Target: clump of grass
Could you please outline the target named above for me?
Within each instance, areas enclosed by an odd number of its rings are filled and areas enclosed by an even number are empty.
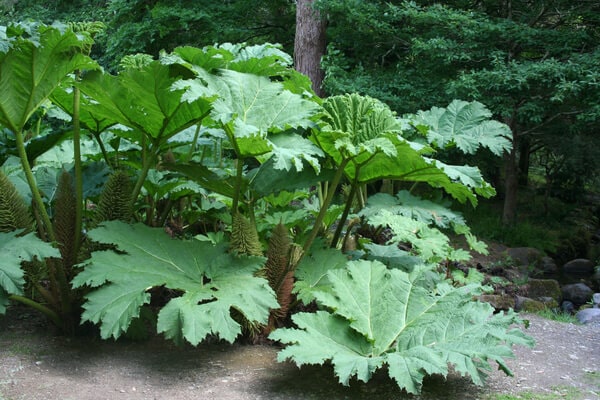
[[[485,397],[484,400],[557,400],[562,399],[579,400],[584,398],[583,394],[580,389],[566,386],[559,386],[551,388],[552,392],[546,393],[540,393],[528,391],[512,395],[513,394],[492,394]]]
[[[538,315],[546,319],[547,319],[563,323],[567,323],[580,324],[576,317],[574,315],[567,313],[554,309],[545,309],[535,313]]]

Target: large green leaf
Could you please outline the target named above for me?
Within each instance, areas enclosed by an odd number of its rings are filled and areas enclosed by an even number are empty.
[[[419,130],[426,132],[428,142],[442,148],[453,144],[466,154],[473,154],[481,147],[486,147],[496,155],[501,155],[512,147],[510,128],[505,124],[490,119],[493,115],[484,105],[478,102],[468,102],[455,100],[445,108],[434,107],[430,110],[417,113],[412,119],[411,123],[417,126]]]
[[[389,374],[401,388],[411,393],[419,393],[425,374],[447,375],[449,362],[461,373],[470,375],[475,383],[481,384],[490,360],[496,361],[509,373],[502,359],[513,356],[510,346],[514,344],[532,345],[533,341],[519,330],[511,329],[510,325],[518,321],[516,314],[494,315],[492,306],[471,300],[473,293],[477,292],[477,285],[455,288],[442,282],[433,291],[425,289],[420,280],[428,270],[419,268],[409,274],[397,269],[389,270],[379,262],[360,261],[348,263],[348,268],[332,270],[328,274],[331,292],[316,293],[317,300],[331,311],[321,311],[314,314],[304,313],[296,314],[293,319],[298,328],[278,329],[270,335],[271,339],[280,341],[289,345],[277,355],[280,361],[290,359],[299,365],[308,364],[322,364],[327,360],[331,361],[341,383],[348,384],[350,378],[356,376],[359,380],[368,381],[375,370],[387,364]]]
[[[91,43],[91,39],[77,34],[63,27],[40,25],[31,28],[35,31],[36,36],[33,40],[22,35],[13,38],[9,47],[0,53],[0,123],[15,132],[20,132],[33,113],[44,103],[56,87],[71,73],[76,70],[97,68],[97,64],[88,57],[82,54],[82,49]]]
[[[324,126],[319,130],[314,131],[313,138],[325,152],[330,155],[339,165],[345,159],[355,159],[361,156],[368,158],[379,151],[390,157],[398,156],[394,145],[389,139],[401,133],[401,126],[389,108],[380,101],[367,96],[361,96],[357,94],[344,95],[329,97],[323,102],[324,114],[323,118]]]
[[[330,180],[334,172],[330,170],[322,170],[317,174],[313,168],[292,168],[289,170],[282,170],[276,167],[276,162],[275,157],[271,157],[261,165],[253,176],[250,182],[250,188],[255,191],[259,196],[264,196],[277,193],[283,190],[290,191],[307,188],[317,184],[318,182]]]
[[[139,315],[140,305],[150,302],[150,288],[163,286],[184,293],[179,297],[172,298],[158,315],[158,331],[179,343],[184,339],[195,345],[211,333],[231,342],[241,333],[241,327],[231,316],[231,310],[236,309],[249,320],[266,323],[270,309],[279,307],[275,297],[266,280],[253,275],[265,261],[259,257],[239,257],[226,253],[224,246],[214,246],[206,242],[173,240],[161,228],[155,229],[142,225],[129,225],[119,222],[110,222],[89,232],[90,238],[95,241],[116,244],[118,251],[100,251],[94,253],[82,272],[73,279],[73,286],[78,287],[88,285],[96,288],[86,295],[82,319],[101,324],[101,334],[103,338],[118,337],[126,331],[132,319]]]
[[[331,269],[344,268],[348,258],[337,249],[332,249],[317,241],[311,248],[309,254],[305,255],[297,267],[295,274],[297,281],[294,286],[294,293],[296,293],[299,300],[306,304],[315,300],[315,292],[322,292],[327,290],[330,284],[327,273]]]
[[[361,215],[367,217],[371,216],[384,209],[392,213],[406,216],[426,223],[435,225],[442,228],[447,228],[454,224],[464,225],[465,221],[462,215],[449,209],[450,202],[445,200],[438,201],[426,200],[414,195],[407,191],[403,190],[398,192],[395,196],[383,193],[379,193],[369,197],[367,204],[367,208],[361,211]]]
[[[230,137],[236,150],[243,157],[262,155],[270,151],[273,146],[267,139],[267,134],[280,132],[293,128],[308,128],[312,123],[311,118],[318,112],[319,107],[315,102],[306,99],[285,89],[281,83],[272,81],[265,77],[233,71],[225,70],[220,75],[221,86],[220,97],[215,101],[213,111],[211,115],[213,119],[230,127],[234,136]]]
[[[98,134],[117,124],[117,120],[113,118],[109,118],[105,116],[96,115],[90,105],[90,98],[86,96],[80,96],[80,102],[84,105],[79,108],[79,120],[82,127],[95,134]],[[71,88],[63,85],[55,90],[50,97],[51,101],[72,117],[73,111],[73,104],[74,96]]]
[[[416,182],[424,182],[437,187],[442,187],[455,198],[462,202],[468,199],[472,202],[477,201],[471,190],[460,182],[455,182],[432,160],[425,157],[432,149],[405,140],[402,136],[402,123],[384,103],[372,98],[356,94],[328,97],[323,104],[325,125],[319,130],[314,130],[312,138],[338,165],[347,162],[344,171],[347,177],[360,183],[366,183],[384,178]]]
[[[185,76],[186,70],[176,65],[165,65],[156,61],[144,67],[137,69],[128,69],[116,76],[98,72],[87,74],[80,84],[81,91],[95,101],[83,104],[95,118],[105,118],[141,132],[152,141],[162,143],[184,129],[197,123],[207,116],[210,109],[211,103],[216,95],[201,97],[191,102],[181,101],[183,91],[172,89],[172,84]],[[122,135],[127,136],[125,131]]]
[[[470,258],[469,253],[461,249],[453,249],[450,244],[450,239],[438,229],[451,229],[454,234],[464,235],[471,248],[482,253],[487,254],[486,246],[472,235],[462,216],[448,208],[449,203],[444,201],[436,202],[422,199],[405,191],[400,191],[396,196],[380,193],[368,198],[367,206],[358,214],[370,224],[389,228],[392,234],[389,243],[391,247],[395,248],[399,242],[410,243],[412,250],[428,262],[438,262],[442,260],[448,260],[461,261]],[[389,249],[389,254],[395,251]],[[381,249],[376,250],[381,254]]]
[[[23,292],[23,287],[25,283],[24,276],[24,272],[21,268],[22,261],[29,261],[36,257],[40,259],[48,257],[60,257],[60,252],[49,244],[36,237],[34,233],[30,233],[24,236],[18,236],[18,232],[10,232],[8,233],[0,232],[0,254],[2,254],[0,261],[0,315],[5,312],[8,299],[8,295],[15,294],[20,296]]]
[[[216,193],[232,198],[235,192],[235,178],[219,169],[211,169],[200,163],[194,162],[185,163],[167,164],[167,166],[170,170],[180,172],[188,178],[193,180],[203,187]]]
[[[268,43],[250,46],[238,44],[225,43],[217,46],[208,46],[201,49],[187,46],[177,48],[170,54],[163,54],[161,58],[163,63],[176,63],[186,66],[197,73],[201,69],[213,74],[222,69],[226,69],[270,78],[282,81],[284,88],[294,93],[312,95],[311,82],[307,77],[293,69],[293,61],[291,56],[281,50],[280,46]]]

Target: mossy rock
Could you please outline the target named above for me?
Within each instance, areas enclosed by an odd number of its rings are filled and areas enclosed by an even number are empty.
[[[524,292],[526,292],[528,297],[535,300],[539,300],[545,298],[550,298],[556,301],[556,303],[560,303],[562,299],[562,293],[560,285],[557,280],[549,279],[529,279],[526,285]]]
[[[552,308],[551,305],[553,304],[557,305],[557,303],[548,304],[544,302],[538,300],[530,299],[532,298],[517,296],[515,310],[521,312],[528,312],[533,313],[541,311]]]
[[[507,310],[515,308],[516,302],[514,296],[507,295],[491,294],[485,294],[478,297],[480,301],[488,303],[492,306],[497,310]]]

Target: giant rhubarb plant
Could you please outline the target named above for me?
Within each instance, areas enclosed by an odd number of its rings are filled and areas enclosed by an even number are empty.
[[[79,85],[82,93],[94,100],[82,104],[88,113],[100,121],[105,120],[119,123],[131,129],[126,131],[119,131],[119,135],[132,142],[140,145],[142,149],[142,157],[139,175],[132,194],[132,208],[142,188],[149,170],[156,165],[160,153],[164,151],[168,140],[183,130],[200,122],[207,117],[216,94],[205,92],[203,97],[199,97],[192,101],[182,101],[183,90],[173,90],[173,84],[183,76],[189,75],[188,70],[176,65],[166,65],[158,61],[154,61],[139,68],[128,68],[116,76],[100,72],[86,75]]]
[[[434,374],[447,375],[450,363],[459,374],[470,376],[474,383],[482,384],[492,361],[496,362],[503,371],[511,374],[503,359],[513,356],[511,346],[515,344],[532,345],[534,341],[518,329],[507,327],[520,321],[513,312],[505,314],[493,314],[493,308],[488,304],[471,301],[472,295],[477,293],[477,285],[456,288],[443,281],[433,282],[427,268],[417,268],[410,274],[397,269],[389,270],[378,261],[357,261],[348,263],[347,268],[330,270],[327,275],[330,286],[314,293],[316,300],[326,309],[313,313],[300,313],[291,317],[298,328],[277,329],[269,337],[289,345],[278,354],[279,361],[290,359],[300,366],[306,364],[321,364],[330,360],[341,383],[347,385],[352,377],[367,382],[376,370],[385,367],[398,386],[410,393],[420,393],[424,376]]]
[[[313,118],[320,108],[309,91],[310,83],[290,67],[291,58],[271,45],[265,45],[245,48],[237,46],[210,47],[201,50],[188,47],[179,48],[162,62],[177,62],[188,67],[195,75],[194,79],[182,79],[173,87],[186,90],[182,98],[186,101],[195,101],[208,93],[218,93],[218,97],[214,102],[209,126],[222,132],[235,156],[236,171],[232,181],[233,188],[221,194],[232,195],[232,213],[237,212],[241,197],[249,188],[251,178],[244,175],[244,169],[252,158],[262,163],[271,158],[268,169],[280,170],[282,174],[302,171],[306,162],[318,173],[320,169],[319,157],[323,155],[322,151],[307,139],[297,133],[294,129],[305,129],[314,124]],[[188,167],[179,165],[174,168],[198,179],[202,183],[216,188],[214,176],[202,165],[192,164]]]
[[[73,28],[58,24],[50,26],[37,23],[27,23],[4,26],[0,38],[0,124],[9,129],[14,137],[21,166],[27,182],[38,222],[37,227],[40,237],[49,242],[61,241],[64,237],[56,232],[57,221],[52,222],[39,188],[39,183],[33,175],[31,161],[41,148],[45,151],[65,135],[49,135],[50,140],[41,140],[36,144],[26,136],[25,128],[32,118],[47,102],[53,91],[68,79],[68,75],[80,70],[99,68],[86,54],[93,42],[90,32],[75,32]],[[10,244],[15,248],[10,250],[20,257],[10,257],[4,261],[6,270],[12,271],[9,275],[14,277],[21,268],[20,262],[37,255],[43,271],[44,281],[40,279],[30,283],[48,304],[43,304],[35,299],[21,296],[22,287],[18,285],[8,285],[8,279],[2,279],[3,303],[8,292],[10,298],[32,306],[43,312],[63,329],[71,329],[75,298],[68,283],[68,270],[70,266],[65,260],[40,260],[51,255],[46,244],[38,243],[33,234],[22,237],[2,238],[0,245]],[[75,239],[70,243],[61,243],[61,247],[69,246],[76,250],[80,240]],[[73,233],[77,236],[82,230],[75,228]],[[81,201],[76,209],[81,210]],[[25,258],[20,254],[28,254]]]
[[[470,201],[474,205],[477,201],[476,195],[488,197],[494,194],[493,188],[483,179],[477,168],[466,166],[451,166],[431,158],[435,147],[446,147],[455,143],[461,150],[472,152],[483,145],[499,153],[510,146],[505,137],[508,129],[504,124],[489,120],[492,114],[479,103],[452,102],[447,109],[437,108],[400,119],[384,104],[378,100],[356,94],[329,97],[323,102],[324,114],[322,128],[313,130],[312,140],[331,158],[337,172],[324,203],[324,207],[328,206],[333,197],[335,189],[344,175],[350,183],[350,190],[343,215],[334,236],[332,246],[336,245],[355,196],[361,185],[380,179],[426,183],[434,187],[440,187],[460,202]],[[411,125],[430,139],[424,143],[408,141],[406,131]],[[308,240],[306,250],[313,240]],[[318,216],[316,229],[321,221]]]

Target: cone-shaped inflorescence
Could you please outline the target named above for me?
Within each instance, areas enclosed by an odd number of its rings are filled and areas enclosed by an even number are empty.
[[[264,268],[266,277],[272,289],[275,291],[280,308],[272,311],[267,329],[268,332],[275,328],[275,320],[285,318],[287,315],[292,299],[292,291],[294,283],[294,272],[302,251],[301,247],[291,242],[286,226],[280,223],[274,227],[267,252],[267,261]]]
[[[125,171],[118,170],[113,172],[107,181],[100,197],[98,205],[96,209],[96,215],[95,222],[99,223],[103,221],[119,220],[124,222],[128,222],[132,219],[131,198],[133,189],[130,177]]]
[[[75,233],[76,225],[76,200],[72,175],[64,169],[60,177],[54,203],[54,211],[53,226],[57,241],[58,241],[63,263],[67,268],[77,263],[77,250],[79,246],[75,243],[76,237]]]
[[[236,212],[233,216],[232,221],[232,232],[230,246],[231,250],[239,254],[242,254],[256,256],[263,256],[262,248],[255,225],[240,213]]]
[[[0,232],[9,232],[20,229],[31,229],[33,225],[32,217],[29,211],[24,199],[20,196],[15,187],[1,169],[0,171]]]

